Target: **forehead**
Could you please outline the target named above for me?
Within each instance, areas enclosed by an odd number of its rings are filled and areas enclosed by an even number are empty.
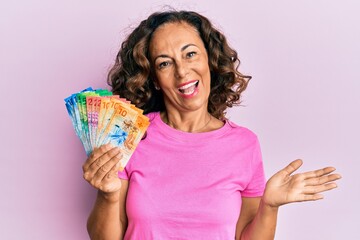
[[[205,46],[196,28],[184,22],[177,22],[175,23],[167,23],[160,26],[154,32],[150,42],[149,48],[151,53],[161,51],[165,51],[176,48],[181,48],[183,45],[192,43],[200,47]]]

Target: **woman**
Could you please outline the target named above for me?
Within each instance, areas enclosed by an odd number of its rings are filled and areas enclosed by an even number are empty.
[[[121,151],[108,145],[95,149],[83,166],[84,178],[98,190],[97,200],[88,220],[88,229],[91,239],[178,239],[257,239],[265,240],[274,238],[278,208],[282,205],[293,202],[317,200],[323,198],[319,193],[336,187],[335,180],[339,179],[341,175],[331,173],[336,169],[330,167],[305,173],[290,175],[302,165],[301,159],[294,161],[270,178],[266,185],[258,140],[252,132],[225,119],[225,109],[239,102],[240,95],[245,89],[250,78],[237,71],[239,60],[235,51],[228,46],[226,39],[220,32],[213,28],[208,19],[194,12],[178,11],[170,11],[161,13],[154,13],[141,23],[129,36],[120,49],[116,62],[109,75],[109,82],[114,92],[128,99],[148,113],[151,123],[146,134],[123,172],[117,172]]]

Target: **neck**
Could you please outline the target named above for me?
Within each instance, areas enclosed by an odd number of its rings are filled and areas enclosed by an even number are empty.
[[[181,131],[194,133],[205,132],[207,131],[210,124],[212,122],[213,118],[210,113],[206,112],[202,114],[182,114],[184,115],[176,114],[170,114],[167,112],[165,112],[161,114],[163,121],[168,125],[173,128]]]

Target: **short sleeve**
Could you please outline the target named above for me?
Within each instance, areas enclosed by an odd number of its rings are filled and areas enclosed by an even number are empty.
[[[261,151],[259,142],[257,138],[256,139],[256,140],[253,152],[252,163],[251,161],[252,176],[250,181],[245,189],[243,190],[242,195],[244,197],[257,197],[262,196],[265,188],[266,182],[263,164]]]

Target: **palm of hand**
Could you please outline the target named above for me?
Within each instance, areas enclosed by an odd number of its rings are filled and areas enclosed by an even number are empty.
[[[322,199],[323,197],[320,193],[321,192],[330,190],[338,186],[333,181],[340,179],[341,176],[337,174],[330,174],[336,169],[332,167],[329,167],[308,172],[290,175],[302,166],[302,160],[295,160],[286,167],[278,172],[269,179],[267,183],[263,199],[266,204],[273,207],[278,207],[285,204],[293,202],[310,201]]]

